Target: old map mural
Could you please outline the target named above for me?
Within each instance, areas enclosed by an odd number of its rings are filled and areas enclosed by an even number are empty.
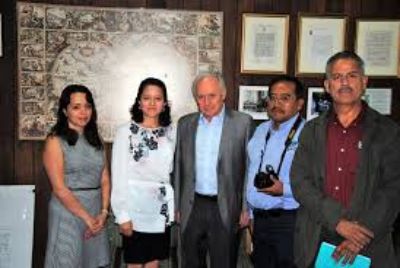
[[[161,79],[166,83],[174,121],[181,115],[197,110],[190,91],[192,79],[199,72],[205,71],[222,72],[222,30],[223,20],[221,12],[197,12],[142,9],[122,9],[50,5],[19,2],[17,7],[18,17],[19,135],[19,139],[43,139],[51,126],[55,123],[58,98],[63,88],[72,82],[87,85],[94,95],[99,118],[100,131],[105,141],[112,141],[116,126],[130,119],[129,108],[133,104],[140,81],[150,76]]]

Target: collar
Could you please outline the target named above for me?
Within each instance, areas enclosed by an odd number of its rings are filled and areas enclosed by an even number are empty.
[[[366,112],[368,105],[365,101],[362,101],[362,105],[360,113],[357,116],[350,124],[348,127],[354,127],[362,123],[365,117]],[[337,115],[334,109],[332,109],[331,112],[328,117],[328,124],[333,124],[331,123],[339,124],[341,127],[342,125],[339,120],[338,121]]]
[[[288,120],[280,124],[278,129],[274,129],[273,126],[273,120],[271,120],[271,123],[270,128],[272,132],[288,131],[289,131],[295,122],[298,116],[299,116],[299,112],[298,112],[294,115]]]
[[[218,114],[211,118],[211,121],[209,122],[202,113],[200,113],[199,120],[199,122],[203,124],[207,123],[222,123],[225,115],[225,104],[223,104],[223,106],[221,110]]]

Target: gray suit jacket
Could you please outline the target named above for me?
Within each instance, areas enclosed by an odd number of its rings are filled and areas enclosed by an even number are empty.
[[[218,203],[221,217],[224,224],[229,232],[236,231],[241,211],[246,208],[245,190],[246,180],[247,156],[246,150],[247,144],[253,129],[252,124],[252,117],[226,108],[220,144],[217,169],[218,179]],[[194,203],[195,183],[195,147],[196,135],[199,117],[200,113],[195,113],[184,116],[179,120],[177,130],[177,142],[175,156],[174,179],[175,202],[176,210],[180,212],[181,232],[183,232],[186,226]]]
[[[297,216],[294,251],[296,264],[299,268],[308,267],[311,263],[318,249],[320,232],[322,225],[333,232],[338,221],[342,217],[359,222],[373,231],[375,236],[368,248],[360,253],[372,257],[372,267],[396,267],[391,234],[393,224],[399,211],[400,195],[400,127],[391,120],[367,107],[363,129],[362,148],[360,152],[360,160],[353,194],[349,208],[345,208],[338,202],[324,194],[326,130],[328,118],[325,114],[307,123],[301,134],[299,146],[296,152],[291,171],[291,184],[294,195],[300,206]]]

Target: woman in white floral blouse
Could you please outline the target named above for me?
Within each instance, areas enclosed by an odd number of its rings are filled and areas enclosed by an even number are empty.
[[[172,172],[175,143],[175,128],[171,125],[170,109],[168,102],[166,86],[161,80],[154,78],[147,78],[141,82],[135,102],[130,110],[132,120],[118,128],[115,136],[112,153],[112,182],[111,205],[121,232],[123,239],[124,259],[129,268],[143,267],[150,268],[159,266],[159,260],[168,258],[169,252],[170,230],[169,226],[174,218],[173,190],[170,183],[170,173]]]

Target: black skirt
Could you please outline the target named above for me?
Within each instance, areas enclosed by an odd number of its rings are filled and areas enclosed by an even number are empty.
[[[125,263],[130,264],[142,264],[156,260],[161,260],[165,259],[169,257],[170,245],[170,227],[167,227],[164,233],[146,233],[138,232],[134,231],[132,236],[129,237],[123,236],[123,243],[124,259]]]

